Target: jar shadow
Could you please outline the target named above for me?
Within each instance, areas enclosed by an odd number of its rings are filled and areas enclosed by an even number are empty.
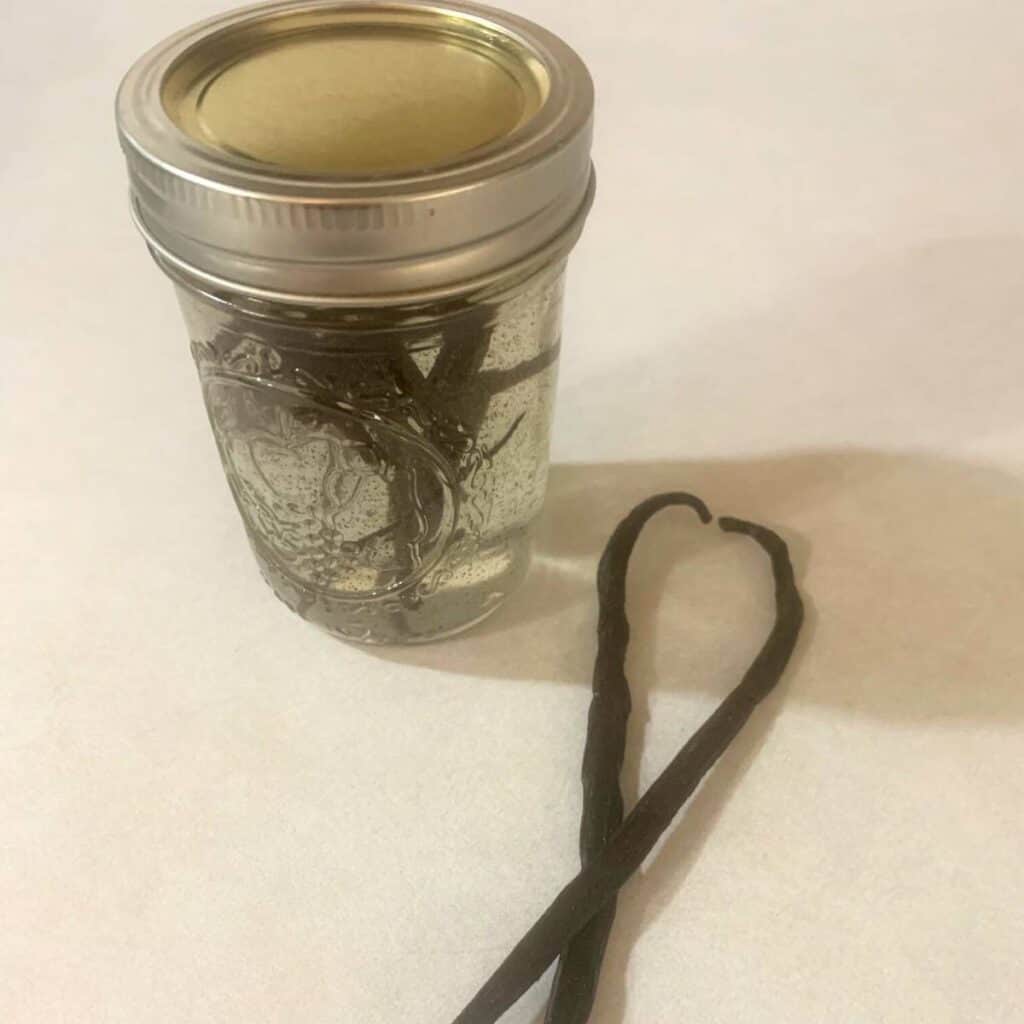
[[[526,582],[491,619],[466,636],[423,648],[373,650],[374,655],[434,671],[590,687],[596,619],[594,576],[601,551],[616,523],[637,501],[661,490],[688,489],[704,498],[716,515],[734,515],[772,525],[788,540],[811,612],[803,643],[807,653],[790,672],[789,699],[840,708],[847,713],[907,722],[951,718],[1017,720],[1024,712],[1024,689],[1005,669],[1005,651],[1015,645],[1019,622],[1018,583],[1024,576],[1024,482],[994,468],[930,456],[851,449],[798,453],[764,459],[554,466],[535,540],[533,564]],[[700,526],[690,512],[661,512],[642,536],[630,569],[628,612],[634,627],[629,676],[636,690],[723,692],[745,667],[769,625],[771,604],[763,556],[748,542]]]

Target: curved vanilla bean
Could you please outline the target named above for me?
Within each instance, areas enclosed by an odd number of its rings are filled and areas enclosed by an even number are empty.
[[[712,517],[702,500],[683,492],[655,495],[641,503],[618,525],[608,542],[598,567],[597,584],[599,606],[598,637],[586,742],[582,766],[583,806],[580,836],[580,856],[584,868],[600,853],[623,819],[623,800],[620,788],[620,776],[625,752],[631,699],[624,663],[631,633],[625,609],[627,566],[641,530],[656,513],[667,507],[684,505],[694,510],[705,525]],[[616,901],[613,896],[568,943],[561,954],[545,1018],[546,1024],[585,1024],[592,1010],[599,974],[616,912]]]
[[[803,608],[785,543],[773,530],[730,517],[719,520],[722,530],[746,534],[762,546],[770,557],[775,581],[776,620],[768,638],[742,679],[652,784],[598,856],[565,887],[460,1014],[453,1024],[494,1024],[541,975],[571,937],[579,932],[639,867],[712,766],[743,727],[758,703],[775,687],[793,652],[803,619]]]
[[[534,356],[515,366],[506,369],[482,371],[478,376],[479,384],[489,395],[494,396],[529,379],[552,366],[557,360],[560,353],[561,343],[560,339]]]
[[[499,440],[486,450],[486,455],[487,459],[492,460],[509,442],[513,437],[518,429],[526,418],[526,412],[522,412],[516,418],[510,427],[506,432]]]

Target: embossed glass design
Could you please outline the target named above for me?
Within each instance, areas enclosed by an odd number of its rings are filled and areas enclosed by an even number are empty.
[[[179,283],[178,294],[187,322],[209,416],[226,475],[262,573],[280,599],[301,616],[343,637],[369,643],[421,642],[458,631],[490,614],[522,578],[528,563],[528,527],[543,503],[559,335],[564,261],[559,261],[510,289],[485,299],[403,309],[322,310],[239,303]]]

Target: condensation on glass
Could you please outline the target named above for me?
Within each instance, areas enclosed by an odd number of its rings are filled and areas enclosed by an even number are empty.
[[[345,638],[372,643],[408,643],[449,635],[487,616],[519,584],[527,568],[530,526],[544,502],[565,263],[592,200],[590,79],[578,57],[556,37],[523,19],[470,5],[312,3],[252,7],[185,30],[140,59],[118,92],[118,123],[131,177],[133,214],[158,263],[175,281],[225,475],[261,570],[276,594],[299,615]]]

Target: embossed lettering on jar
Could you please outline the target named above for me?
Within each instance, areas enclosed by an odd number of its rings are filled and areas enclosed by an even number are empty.
[[[544,500],[565,264],[594,194],[589,154],[593,98],[590,79],[578,57],[559,39],[523,19],[470,5],[290,3],[244,9],[186,30],[152,50],[131,69],[118,94],[118,125],[129,168],[134,216],[157,262],[175,281],[225,475],[263,575],[280,598],[297,613],[345,638],[374,643],[416,642],[451,634],[487,616],[518,585],[527,569],[530,527]]]

